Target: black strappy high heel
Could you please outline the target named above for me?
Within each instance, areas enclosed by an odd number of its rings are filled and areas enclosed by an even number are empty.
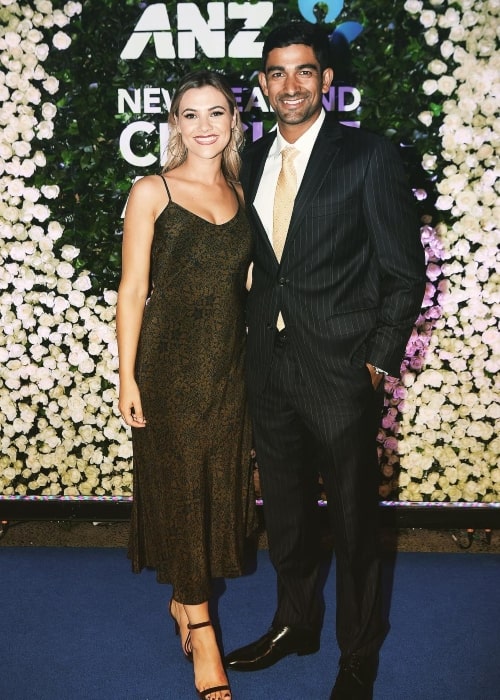
[[[202,691],[196,690],[200,699],[201,700],[209,700],[209,695],[216,692],[225,690],[231,693],[229,685],[224,685],[220,686],[216,686]]]
[[[193,654],[191,642],[191,636],[190,632],[189,632],[184,643],[183,648],[183,652],[184,656],[188,662],[193,662]],[[172,611],[173,597],[169,603],[169,613],[172,618],[174,622],[174,631],[176,636],[180,636],[180,628],[179,624]]]
[[[218,686],[212,687],[202,690],[195,689],[200,700],[209,700],[209,696],[214,693],[222,691],[227,691],[231,697],[231,690],[229,685],[222,685]],[[188,629],[190,630],[197,629],[212,625],[211,621],[207,621],[205,622],[192,624],[188,623]],[[189,635],[189,642],[190,640],[190,633]]]

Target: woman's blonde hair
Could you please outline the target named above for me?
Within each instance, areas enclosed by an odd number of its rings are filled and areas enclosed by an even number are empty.
[[[189,74],[184,77],[178,87],[172,99],[168,120],[169,130],[169,136],[167,148],[167,157],[162,170],[163,174],[179,166],[186,160],[187,151],[176,123],[176,119],[179,114],[179,105],[184,94],[190,89],[211,86],[221,92],[227,100],[231,115],[235,117],[235,122],[231,132],[231,138],[222,154],[222,171],[227,181],[238,182],[241,163],[240,151],[244,141],[243,127],[235,98],[230,86],[225,77],[215,71],[201,70]]]

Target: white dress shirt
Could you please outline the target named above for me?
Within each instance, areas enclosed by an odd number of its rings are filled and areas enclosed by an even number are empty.
[[[276,138],[273,143],[267,157],[263,172],[254,202],[255,207],[267,234],[272,243],[273,215],[274,199],[277,182],[282,163],[281,152],[286,146],[293,145],[299,152],[295,158],[294,163],[297,179],[297,191],[302,181],[316,138],[325,118],[325,112],[323,108],[318,118],[306,132],[293,144],[289,144],[283,137],[278,129]]]

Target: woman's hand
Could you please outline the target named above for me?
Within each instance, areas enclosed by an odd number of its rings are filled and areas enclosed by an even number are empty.
[[[120,390],[118,406],[122,418],[128,426],[136,428],[142,428],[146,427],[146,420],[143,414],[139,389],[135,381],[120,386]]]

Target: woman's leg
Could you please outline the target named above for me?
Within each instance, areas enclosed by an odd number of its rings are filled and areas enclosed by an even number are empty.
[[[184,646],[189,633],[190,639],[188,646],[192,647],[195,679],[195,687],[199,693],[209,688],[229,685],[222,661],[220,652],[217,642],[214,629],[211,623],[207,625],[202,623],[210,622],[209,606],[207,601],[197,605],[184,605],[174,600],[172,604],[172,612],[180,627]],[[229,689],[209,693],[206,700],[230,700],[231,696]]]

